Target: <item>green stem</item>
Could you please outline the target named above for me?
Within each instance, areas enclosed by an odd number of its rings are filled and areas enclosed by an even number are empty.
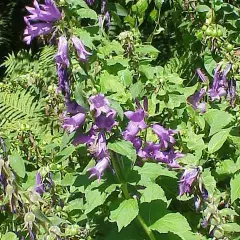
[[[118,179],[121,184],[121,188],[125,199],[131,199],[131,197],[128,190],[127,183],[123,179],[121,170],[119,166],[118,162],[116,162],[115,158],[112,156],[111,158],[113,167],[116,173]],[[156,239],[151,229],[148,228],[148,227],[141,216],[138,213],[137,219],[139,223],[145,232],[148,236],[150,240],[156,240]]]

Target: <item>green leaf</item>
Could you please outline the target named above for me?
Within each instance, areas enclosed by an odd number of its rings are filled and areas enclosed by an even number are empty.
[[[16,234],[12,232],[8,232],[6,233],[2,236],[1,240],[17,240],[18,239]]]
[[[208,169],[204,169],[203,173],[202,174],[203,181],[206,188],[210,194],[214,194],[214,193],[216,189],[216,182],[214,178],[211,174],[211,171],[209,167]]]
[[[209,75],[213,76],[213,70],[216,68],[217,64],[215,60],[213,59],[211,54],[205,54],[204,57],[204,65],[206,69],[209,74]]]
[[[139,67],[139,71],[145,75],[147,79],[154,79],[155,69],[155,68],[149,65],[142,65]]]
[[[166,233],[171,232],[180,236],[181,238],[181,234],[191,231],[191,229],[188,222],[187,222],[186,218],[179,213],[169,213],[158,220],[152,225],[149,227],[153,230],[155,230],[161,233]]]
[[[86,109],[89,109],[89,107],[84,98],[84,95],[81,84],[79,83],[77,83],[75,88],[74,95],[76,102],[80,105]]]
[[[12,155],[10,157],[9,161],[10,165],[14,171],[19,177],[24,178],[25,176],[25,168],[24,161],[17,151],[14,151]]]
[[[120,72],[119,70],[118,75],[122,83],[126,86],[128,86],[132,84],[133,78],[131,71],[127,69],[121,71]]]
[[[134,99],[140,96],[143,91],[144,87],[143,83],[140,81],[137,82],[131,85],[130,89],[129,89],[131,93],[133,99]]]
[[[79,198],[74,200],[73,200],[68,203],[65,208],[66,208],[66,211],[69,212],[75,210],[82,210],[83,208],[83,198]]]
[[[168,74],[167,77],[169,82],[176,84],[180,84],[179,85],[183,83],[183,79],[176,73],[171,73],[173,74]]]
[[[161,9],[162,5],[162,2],[163,4],[164,0],[155,0],[155,4],[158,9]]]
[[[114,210],[110,212],[110,220],[117,223],[118,229],[118,231],[121,231],[122,228],[128,226],[137,216],[139,211],[138,204],[136,199],[130,199],[126,200],[123,200],[125,201],[121,202],[117,209]]]
[[[231,192],[231,202],[233,203],[236,199],[240,198],[240,173],[236,174],[235,173],[234,178],[233,176],[230,182]]]
[[[222,224],[221,226],[225,232],[240,232],[240,225],[236,223],[225,223],[227,224]]]
[[[55,162],[58,163],[62,162],[72,155],[72,154],[75,150],[75,146],[71,145],[69,146],[68,147],[64,149],[55,156]]]
[[[206,5],[197,5],[196,10],[198,12],[209,12],[211,9]]]
[[[148,1],[146,0],[138,0],[135,6],[136,6],[137,12],[141,15],[143,15],[147,9],[148,7]]]
[[[95,11],[91,9],[82,8],[82,9],[77,10],[77,14],[78,14],[80,18],[87,18],[91,19],[96,20],[98,19],[97,15]]]
[[[223,130],[219,132],[212,136],[212,137],[209,142],[208,147],[208,151],[209,153],[213,153],[219,150],[223,145],[227,139],[230,131],[230,129],[225,129],[227,130]]]
[[[150,45],[141,45],[143,46],[139,46],[138,49],[137,47],[135,51],[139,53],[148,54],[158,54],[159,52],[159,50],[154,47]]]
[[[119,141],[112,143],[108,143],[108,149],[109,149],[117,153],[127,157],[134,163],[136,160],[137,154],[136,156],[136,151],[132,144],[128,141],[127,141],[121,140],[123,141]]]
[[[140,203],[147,202],[151,202],[151,201],[160,199],[167,203],[168,202],[164,192],[162,188],[157,184],[153,183],[150,183],[145,189],[141,191],[142,195],[140,201],[142,202]]]
[[[216,170],[217,174],[222,175],[229,175],[233,174],[237,170],[235,162],[232,160],[228,159],[228,160],[221,161],[219,164],[218,166],[217,164]]]
[[[100,80],[101,90],[103,93],[112,92],[117,92],[119,93],[124,92],[124,86],[120,81],[118,76],[116,76],[109,74],[106,71],[105,73],[101,75]]]
[[[33,207],[32,211],[36,217],[36,218],[42,222],[45,222],[51,224],[51,222],[46,215],[42,213],[42,212],[38,207],[34,206],[34,209]]]

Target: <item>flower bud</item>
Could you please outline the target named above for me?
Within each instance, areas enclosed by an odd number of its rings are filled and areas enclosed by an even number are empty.
[[[35,215],[31,212],[29,212],[25,214],[24,218],[24,222],[27,223],[31,223],[35,221]]]
[[[12,185],[8,184],[6,188],[6,194],[8,195],[12,195],[14,193],[14,189]]]
[[[61,236],[61,231],[59,227],[57,226],[52,226],[49,228],[49,232],[59,236],[60,234]]]
[[[42,201],[40,194],[34,191],[35,192],[31,192],[30,195],[30,199],[33,203],[37,203]]]

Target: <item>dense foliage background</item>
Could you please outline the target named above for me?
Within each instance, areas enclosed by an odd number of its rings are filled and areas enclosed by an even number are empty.
[[[239,99],[240,13],[238,1],[138,0],[60,0],[22,1],[0,1],[0,61],[1,65],[0,98],[0,238],[4,240],[27,239],[59,239],[149,240],[240,239],[240,118]]]

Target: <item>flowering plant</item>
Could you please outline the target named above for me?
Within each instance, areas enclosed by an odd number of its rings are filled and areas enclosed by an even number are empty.
[[[1,233],[3,239],[121,239],[184,239],[239,239],[240,163],[238,155],[240,150],[238,85],[239,77],[238,34],[237,5],[214,0],[212,4],[201,1],[169,1],[156,1],[140,0],[136,1],[78,0],[42,1],[34,0],[31,6],[27,6],[24,19],[26,27],[23,33],[23,40],[30,49],[34,42],[45,46],[29,60],[24,59],[24,67],[19,71],[11,67],[7,61],[3,64],[7,69],[1,86],[0,103],[3,119],[0,135],[1,147],[0,163],[1,203],[3,225]]]

